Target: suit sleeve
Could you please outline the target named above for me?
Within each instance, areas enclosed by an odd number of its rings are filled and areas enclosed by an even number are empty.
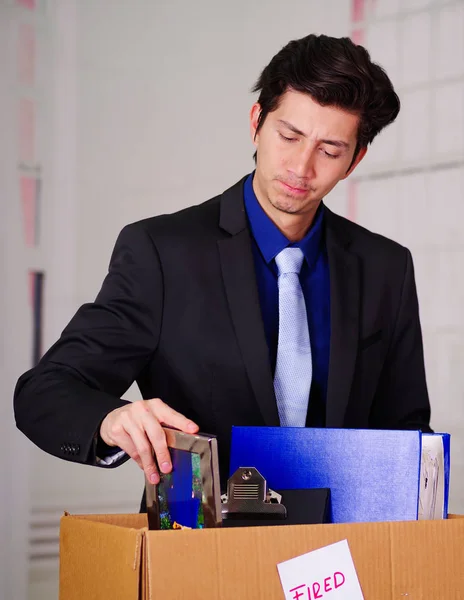
[[[425,373],[423,344],[412,256],[409,250],[405,250],[405,265],[399,305],[393,328],[393,332],[389,349],[370,416],[370,427],[401,429],[419,429],[425,432],[431,432],[430,423],[430,406]]]
[[[157,346],[159,336],[162,308],[162,275],[157,251],[149,235],[139,223],[124,228],[119,235],[113,251],[108,272],[100,291],[94,302],[81,306],[60,337],[36,367],[22,375],[17,383],[14,396],[14,408],[17,427],[34,443],[46,452],[58,457],[76,462],[95,465],[99,427],[105,416],[113,410],[128,403],[120,398],[135,380],[150,360]]]

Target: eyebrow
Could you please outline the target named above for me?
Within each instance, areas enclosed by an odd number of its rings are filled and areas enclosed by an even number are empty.
[[[347,142],[340,140],[323,139],[319,142],[329,145],[334,146],[338,148],[347,149],[349,148],[349,144]],[[294,133],[301,136],[306,138],[307,136],[306,134],[285,120],[279,119],[278,122],[287,128]]]

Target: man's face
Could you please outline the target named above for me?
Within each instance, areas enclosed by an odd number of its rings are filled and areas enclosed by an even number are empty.
[[[334,106],[321,106],[307,94],[290,90],[283,95],[278,108],[268,114],[261,128],[255,137],[260,108],[258,104],[254,105],[251,112],[251,133],[257,152],[257,161],[254,185],[258,198],[266,211],[300,215],[314,213],[321,200],[329,193],[338,182],[348,176],[364,156],[366,150],[362,149],[355,162],[350,168],[356,146],[359,117]]]

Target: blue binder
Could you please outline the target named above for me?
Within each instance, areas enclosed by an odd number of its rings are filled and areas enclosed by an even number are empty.
[[[448,514],[449,498],[449,490],[450,468],[450,450],[451,438],[450,434],[444,433],[436,434],[442,437],[444,452],[444,459],[445,481],[444,503],[443,514],[443,518],[447,518]]]
[[[316,428],[244,427],[233,427],[232,435],[230,471],[231,475],[238,467],[255,466],[265,478],[272,489],[331,488],[332,518],[333,523],[354,522],[414,520],[418,518],[421,448],[421,431],[364,430]]]

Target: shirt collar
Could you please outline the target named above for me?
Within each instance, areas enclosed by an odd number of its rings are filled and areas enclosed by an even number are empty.
[[[254,172],[247,177],[244,186],[244,203],[252,234],[265,261],[269,264],[285,247],[300,247],[309,266],[314,265],[317,259],[322,246],[323,221],[324,217],[324,206],[322,201],[317,211],[315,218],[311,227],[303,239],[298,242],[292,243],[278,228],[266,214],[258,201],[254,192],[252,183]]]

